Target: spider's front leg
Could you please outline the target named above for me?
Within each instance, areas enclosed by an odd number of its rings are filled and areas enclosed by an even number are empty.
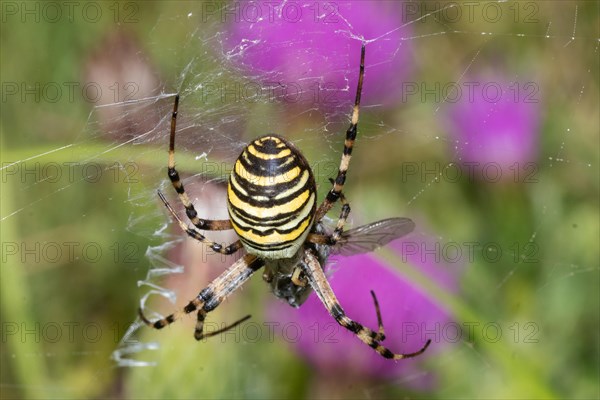
[[[179,93],[175,97],[174,106],[171,119],[170,136],[168,163],[168,176],[173,186],[186,210],[186,214],[195,227],[202,230],[226,230],[233,229],[230,220],[209,220],[199,218],[196,209],[185,191],[183,183],[175,166],[175,143],[176,125],[178,113],[179,97]]]
[[[349,204],[346,199],[342,192],[340,194],[340,200],[342,204],[342,208],[337,222],[336,227],[331,235],[324,234],[318,233],[312,233],[307,236],[307,241],[312,243],[324,245],[333,246],[338,243],[341,238],[342,233],[348,217],[350,213],[351,209]]]
[[[164,318],[153,322],[147,319],[142,312],[141,307],[139,310],[139,316],[145,324],[156,329],[161,329],[174,322],[182,316],[198,310],[198,317],[194,335],[197,340],[215,335],[232,328],[249,318],[251,316],[247,316],[228,326],[217,331],[204,334],[203,329],[204,321],[207,314],[215,309],[227,296],[240,287],[249,279],[251,275],[263,266],[263,261],[252,255],[246,255],[236,262],[199,293],[197,297],[189,302],[183,309]]]
[[[340,199],[346,179],[346,174],[348,170],[351,158],[353,148],[357,133],[357,128],[359,117],[359,112],[364,76],[365,45],[363,44],[361,51],[360,67],[359,76],[356,93],[355,102],[351,117],[351,126],[347,129],[344,144],[343,152],[337,176],[333,182],[333,186],[328,193],[325,199],[316,212],[316,221],[320,221],[323,217],[333,206],[338,199]]]
[[[332,317],[343,327],[355,333],[360,340],[371,347],[383,357],[396,360],[418,356],[424,352],[432,341],[429,339],[421,349],[413,353],[400,354],[393,352],[379,342],[384,340],[385,336],[378,303],[373,291],[372,293],[378,318],[379,332],[374,331],[349,318],[345,313],[334,293],[317,258],[309,248],[305,253],[305,259],[307,267],[305,271],[308,281]]]

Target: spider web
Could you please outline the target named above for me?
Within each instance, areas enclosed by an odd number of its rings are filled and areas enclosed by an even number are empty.
[[[470,308],[486,317],[477,321],[497,323],[516,345],[495,350],[478,347],[465,338],[428,363],[435,369],[468,371],[462,376],[446,372],[438,397],[477,392],[470,380],[481,378],[491,388],[498,387],[504,359],[494,351],[524,349],[524,336],[539,340],[529,355],[559,350],[559,342],[571,340],[563,329],[555,340],[550,330],[561,324],[573,326],[570,334],[597,329],[598,291],[574,294],[591,288],[585,282],[598,280],[598,247],[589,241],[578,242],[583,237],[598,237],[598,61],[600,37],[597,26],[598,4],[593,2],[497,2],[474,3],[470,8],[454,3],[408,3],[403,20],[379,36],[362,38],[341,7],[336,10],[338,28],[332,34],[367,44],[365,88],[355,156],[347,186],[354,208],[349,227],[398,214],[417,220],[417,237],[434,237],[444,247],[454,243],[464,252],[459,264],[466,265],[460,286],[467,303],[489,304],[514,294],[525,279],[533,279],[535,290],[528,299],[538,307],[535,312],[518,303],[513,316],[476,306]],[[1,221],[6,235],[9,224],[21,227],[7,243],[18,242],[42,211],[52,213],[56,227],[71,224],[73,218],[101,226],[109,234],[123,232],[146,241],[147,249],[136,248],[138,265],[125,265],[128,276],[137,276],[139,304],[151,319],[167,314],[193,296],[233,260],[209,252],[182,235],[159,201],[155,191],[162,190],[181,216],[185,216],[166,176],[168,139],[175,92],[181,96],[177,126],[176,160],[187,191],[201,216],[227,219],[223,184],[234,161],[248,141],[259,134],[274,132],[290,138],[302,150],[316,172],[321,198],[338,165],[358,73],[358,54],[345,48],[331,56],[344,58],[344,85],[309,85],[322,74],[305,57],[298,67],[307,71],[305,80],[287,82],[281,69],[251,70],[243,63],[257,40],[233,34],[224,12],[232,6],[215,2],[214,9],[200,3],[182,2],[139,13],[143,28],[135,41],[111,34],[84,63],[85,80],[99,83],[104,95],[72,138],[41,150],[8,151],[19,142],[10,138],[3,123],[2,183],[18,192],[11,202],[9,191],[3,189]],[[470,144],[450,134],[446,116],[453,110],[456,91],[475,77],[485,76],[499,66],[525,95],[532,95],[540,104],[541,119],[554,122],[540,126],[541,147],[532,169],[519,169],[519,182],[527,193],[520,201],[532,202],[531,231],[496,238],[493,226],[482,230],[485,223],[502,224],[479,214],[474,223],[460,223],[470,215],[470,203],[459,203],[461,183],[451,178]],[[134,313],[108,354],[105,348],[74,350],[68,357],[110,356],[113,367],[158,367],[169,358],[163,338],[193,325],[192,319],[150,338]],[[378,98],[368,92],[372,54],[398,32],[404,32],[397,51],[409,46],[414,68],[408,73],[401,104],[389,109],[394,96]],[[98,212],[77,210],[75,215],[51,210],[71,204],[74,197],[99,207],[119,200],[126,218],[119,227],[105,227],[98,219],[85,220]],[[251,385],[243,375],[247,366],[224,358],[215,368],[232,361],[227,394],[241,396],[269,385],[269,379],[259,375]],[[418,385],[429,373],[421,372],[364,387],[364,397],[380,397],[392,386]],[[471,193],[473,202],[489,201],[491,209],[513,200],[519,191],[497,189],[503,185],[488,182],[489,193]],[[395,164],[377,161],[377,157],[397,158],[402,196],[377,179],[369,190],[370,179]],[[254,307],[262,304],[253,293],[261,286],[252,284],[221,306],[227,311],[213,313],[216,320],[236,320],[228,313],[248,295]],[[560,291],[586,310],[571,315],[556,299],[546,305],[557,322],[543,316],[543,299]],[[584,359],[592,365],[581,372],[587,377],[598,372],[598,360],[585,359],[586,349],[576,348],[558,358],[565,363]],[[599,393],[593,385],[576,390],[557,388],[563,396],[582,397]],[[483,264],[495,272],[487,275],[475,269],[500,251],[510,262]],[[381,191],[398,201],[396,208],[380,207],[372,194]],[[235,240],[230,232],[211,232],[208,237],[220,243]],[[26,357],[53,358],[39,347],[25,349]],[[41,243],[50,242],[59,231],[50,228],[37,239]],[[583,343],[598,352],[598,338],[584,334]],[[330,17],[330,8],[310,9],[318,20]],[[309,100],[289,96],[294,83]],[[59,180],[46,166],[56,164],[62,176]],[[207,359],[219,358],[217,350],[205,349]],[[23,178],[22,171],[34,165],[39,170]],[[549,380],[560,373],[550,368],[543,377]],[[2,388],[10,388],[13,381],[3,375]],[[381,63],[392,63],[397,53],[389,53]],[[301,36],[282,45],[295,47]],[[69,389],[53,387],[58,394],[69,393]],[[94,376],[108,376],[105,370],[95,370]],[[127,259],[121,245],[119,262]],[[473,249],[474,258],[467,255],[466,248]],[[100,244],[106,253],[111,243]],[[531,260],[540,271],[532,271]],[[373,162],[357,161],[360,156]],[[10,100],[2,113],[5,118]]]

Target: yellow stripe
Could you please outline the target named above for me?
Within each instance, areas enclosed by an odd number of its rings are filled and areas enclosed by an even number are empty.
[[[282,141],[281,139],[275,136],[265,136],[255,141],[255,143],[260,144],[261,144],[267,141],[272,141],[276,143],[278,145],[275,147],[281,147],[281,145],[288,147]]]
[[[249,195],[247,191],[243,188],[240,185],[235,178],[235,174],[231,174],[230,179],[231,184],[240,192],[241,192],[243,196],[249,197]],[[267,196],[258,195],[254,195],[253,194],[252,199],[256,201],[269,201],[270,198]]]
[[[278,137],[274,136],[265,136],[255,141],[258,143],[262,143],[266,141],[273,141],[278,144],[282,142],[281,141]]]
[[[250,221],[250,222],[245,221],[240,218],[234,213],[230,213],[231,218],[239,227],[244,229],[249,228],[263,232],[274,228],[280,230],[288,230],[293,228],[296,226],[309,215],[314,205],[315,201],[315,194],[313,193],[307,203],[299,213],[296,217],[282,225],[281,226],[281,221],[269,221],[270,225],[266,226],[257,226]],[[289,216],[285,218],[286,220]]]
[[[291,188],[280,193],[275,196],[275,200],[281,199],[286,197],[298,191],[305,185],[308,180],[309,176],[309,171],[305,169],[300,180],[296,185]]]
[[[276,226],[276,229],[281,230],[287,230],[292,228],[297,225],[303,220],[308,217],[308,216],[312,210],[313,206],[315,202],[314,197],[314,192],[311,197],[300,214],[294,219],[283,225]]]
[[[271,234],[266,236],[261,236],[257,234],[251,232],[251,230],[243,230],[232,221],[232,224],[236,232],[242,237],[248,241],[261,245],[266,245],[274,243],[279,243],[288,241],[292,241],[300,236],[305,232],[308,227],[310,220],[306,220],[296,229],[290,232],[285,234],[281,234],[277,232]]]
[[[240,192],[245,196],[248,196],[248,192],[243,188],[241,187],[235,178],[235,174],[231,174],[230,179],[230,183]],[[262,196],[260,197],[264,197],[266,196]]]
[[[268,160],[283,158],[290,155],[292,151],[288,148],[285,149],[276,154],[271,154],[263,153],[257,150],[253,145],[249,145],[247,148],[248,152],[256,157],[261,159]]]
[[[275,176],[258,176],[251,173],[246,170],[240,161],[237,161],[235,165],[235,171],[240,177],[249,182],[256,185],[261,186],[266,186],[289,182],[296,178],[300,174],[301,170],[299,167],[295,167],[292,169],[282,174]]]
[[[258,219],[273,217],[283,213],[293,212],[300,208],[305,201],[309,198],[310,190],[308,189],[286,204],[265,208],[253,206],[238,198],[230,186],[228,186],[228,195],[229,201],[234,207],[242,210],[248,214],[254,216]]]
[[[246,151],[245,150],[242,154],[242,156],[246,162],[250,165],[254,165],[253,164],[250,160],[248,155]],[[237,162],[239,162],[238,160]]]

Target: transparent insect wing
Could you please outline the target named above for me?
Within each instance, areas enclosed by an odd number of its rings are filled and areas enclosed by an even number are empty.
[[[410,233],[414,230],[415,226],[414,222],[408,218],[389,218],[348,230],[343,233],[340,240],[332,249],[331,254],[338,254],[348,256],[370,252]]]

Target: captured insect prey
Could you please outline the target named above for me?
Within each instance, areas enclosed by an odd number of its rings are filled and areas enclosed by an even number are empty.
[[[343,190],[356,136],[364,74],[365,47],[363,43],[360,59],[360,69],[355,102],[351,116],[351,124],[346,133],[339,170],[323,202],[318,206],[315,178],[307,160],[297,148],[282,136],[270,134],[259,137],[246,146],[233,166],[227,189],[228,220],[210,220],[200,218],[183,185],[175,166],[175,135],[179,96],[176,96],[171,122],[168,164],[168,176],[193,226],[184,223],[160,191],[159,196],[173,217],[188,235],[221,254],[232,254],[243,248],[247,253],[207,286],[181,310],[154,322],[147,320],[140,308],[139,313],[144,323],[157,329],[167,326],[185,314],[197,312],[197,323],[194,336],[197,340],[223,332],[245,321],[246,317],[220,330],[204,334],[203,327],[206,315],[213,310],[230,294],[240,287],[259,269],[264,268],[263,278],[271,287],[274,294],[294,307],[300,307],[313,290],[337,323],[355,334],[359,339],[385,358],[397,360],[417,356],[424,352],[430,344],[430,339],[417,351],[410,353],[395,353],[381,344],[385,337],[383,324],[376,295],[371,291],[378,322],[378,331],[371,330],[347,316],[335,295],[323,270],[330,255],[337,254],[348,256],[371,251],[413,231],[415,225],[409,218],[390,218],[345,231],[344,226],[350,212],[350,205],[343,194]],[[226,246],[213,242],[202,234],[201,230],[224,230],[233,229],[240,239]],[[343,205],[334,230],[325,226],[322,220],[338,200]]]

